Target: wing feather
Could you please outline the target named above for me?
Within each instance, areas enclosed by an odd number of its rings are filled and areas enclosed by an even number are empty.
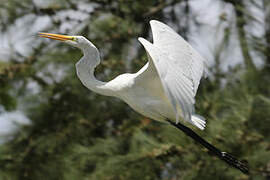
[[[152,20],[150,23],[153,35],[153,45],[159,48],[171,58],[167,59],[172,62],[169,62],[175,65],[175,69],[179,69],[187,78],[191,79],[193,85],[194,97],[196,93],[201,79],[203,74],[207,75],[207,61],[199,55],[199,53],[192,48],[183,38],[172,29],[168,26],[156,20]]]
[[[206,66],[207,64],[206,60],[201,57],[198,52],[193,49],[186,41],[169,27],[162,23],[154,20],[150,21],[153,34],[153,44],[142,38],[138,39],[144,47],[148,54],[149,63],[147,65],[145,70],[139,73],[137,80],[142,81],[149,81],[150,85],[152,80],[148,78],[153,76],[153,72],[157,72],[158,75],[166,95],[173,107],[176,117],[176,123],[181,115],[186,120],[196,125],[196,122],[192,121],[192,117],[194,113],[195,96],[202,76],[207,74],[207,70]]]
[[[176,115],[176,120],[178,121],[179,114],[180,115],[186,120],[189,121],[191,120],[191,116],[194,111],[194,102],[195,104],[193,89],[193,84],[191,79],[187,78],[180,69],[175,68],[174,64],[170,60],[166,53],[163,53],[161,49],[153,45],[153,44],[142,38],[139,38],[139,40],[145,48],[149,56],[149,69],[154,67],[157,71],[159,76],[165,92],[167,96],[174,108]],[[179,112],[179,107],[181,108],[182,112]]]

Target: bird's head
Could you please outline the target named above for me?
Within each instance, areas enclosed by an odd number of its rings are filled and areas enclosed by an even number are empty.
[[[39,33],[38,35],[41,37],[61,41],[76,47],[82,49],[86,46],[92,45],[92,43],[84,37],[82,36],[72,36],[56,34],[48,33]]]

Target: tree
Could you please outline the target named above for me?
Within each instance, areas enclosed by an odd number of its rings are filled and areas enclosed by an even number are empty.
[[[221,12],[219,22],[223,35],[212,55],[216,63],[210,68],[211,78],[203,81],[198,93],[196,106],[197,112],[207,118],[207,127],[205,132],[192,128],[206,139],[217,146],[249,162],[251,172],[249,176],[230,168],[210,154],[201,151],[201,147],[183,134],[172,127],[150,120],[138,114],[118,99],[99,96],[86,89],[76,77],[74,65],[81,55],[80,51],[65,45],[34,38],[27,46],[32,47],[21,52],[17,46],[18,40],[10,40],[9,50],[14,50],[0,64],[0,103],[6,112],[20,108],[31,119],[32,125],[23,127],[12,140],[0,146],[0,179],[196,179],[212,179],[217,177],[221,179],[266,179],[270,177],[269,166],[270,162],[269,139],[270,106],[269,91],[269,50],[269,28],[268,15],[269,4],[265,1],[258,2],[225,0],[218,2],[235,15],[230,16],[225,12]],[[13,0],[0,4],[1,21],[0,32],[8,38],[14,30],[33,33],[43,31],[85,35],[101,50],[102,62],[97,71],[97,77],[105,81],[125,72],[136,72],[147,60],[145,51],[135,40],[140,36],[151,39],[151,35],[148,22],[151,19],[157,19],[168,23],[187,39],[194,28],[199,29],[206,26],[199,21],[192,10],[192,2],[185,0],[116,1],[106,0],[87,1],[59,0],[50,3]],[[230,58],[230,45],[237,42],[243,57],[244,67],[240,64],[224,70],[224,53]],[[258,23],[252,11],[253,7],[265,15],[264,36],[256,36],[246,28]],[[262,65],[257,67],[255,62],[262,60]],[[234,39],[235,34],[238,38]]]

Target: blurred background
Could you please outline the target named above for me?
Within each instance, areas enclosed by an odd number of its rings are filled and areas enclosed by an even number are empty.
[[[266,0],[150,0],[144,1],[120,0],[1,0],[0,9],[0,179],[6,180],[77,179],[99,179],[112,180],[143,179],[182,180],[197,179],[251,180],[270,179],[270,1]],[[185,123],[204,138],[221,149],[247,161],[251,169],[250,175],[244,175],[239,171],[229,167],[175,128],[153,121],[138,114],[120,100],[95,94],[84,87],[76,76],[75,64],[83,54],[79,50],[62,43],[36,37],[38,32],[45,32],[86,36],[100,49],[102,61],[95,72],[99,80],[107,81],[124,72],[137,72],[148,60],[144,49],[136,39],[140,36],[151,41],[152,37],[149,23],[151,19],[159,20],[169,25],[180,34],[209,61],[210,74],[209,78],[202,80],[196,99],[196,112],[207,118],[207,127],[203,132]]]

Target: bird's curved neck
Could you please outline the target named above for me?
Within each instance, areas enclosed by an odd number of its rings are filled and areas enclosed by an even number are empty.
[[[89,89],[99,94],[105,95],[108,96],[113,96],[114,94],[113,88],[110,86],[109,82],[103,82],[96,79],[94,75],[95,68],[100,64],[100,58],[99,53],[97,49],[94,45],[90,44],[89,45],[81,48],[84,54],[82,58],[76,63],[76,67],[77,75],[84,86],[85,86]]]

